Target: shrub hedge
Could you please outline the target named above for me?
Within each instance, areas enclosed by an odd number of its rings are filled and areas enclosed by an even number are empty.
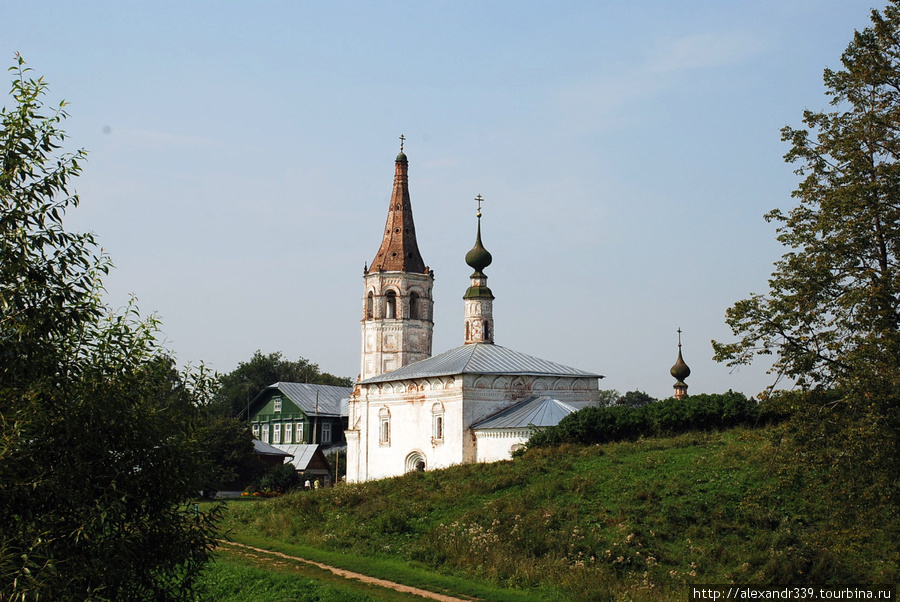
[[[641,437],[669,436],[687,432],[729,428],[737,426],[762,426],[779,421],[785,416],[769,404],[757,402],[738,392],[730,391],[722,394],[705,394],[689,396],[681,400],[669,399],[637,407],[619,405],[607,407],[588,407],[567,416],[558,425],[541,430],[532,435],[528,442],[528,447],[545,447],[569,443],[586,445],[637,439]]]

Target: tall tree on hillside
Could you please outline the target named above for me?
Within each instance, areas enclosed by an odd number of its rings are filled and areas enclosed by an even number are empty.
[[[141,319],[133,306],[120,313],[111,312],[100,302],[101,280],[111,265],[90,234],[70,233],[63,228],[63,215],[78,205],[78,197],[70,191],[70,181],[80,173],[84,152],[59,153],[64,136],[59,124],[66,115],[62,105],[55,110],[43,104],[46,83],[31,78],[20,57],[13,68],[12,107],[0,110],[0,510],[0,598],[7,600],[181,600],[193,597],[194,583],[215,544],[215,513],[195,512],[186,503],[198,492],[202,479],[191,410],[204,389],[202,375],[187,384],[173,380],[167,356],[157,343],[155,318]]]
[[[236,369],[219,377],[220,386],[213,402],[216,410],[234,416],[246,416],[248,405],[265,388],[277,382],[292,382],[340,386],[351,386],[350,378],[335,376],[329,373],[321,372],[318,366],[303,358],[294,361],[286,360],[281,352],[274,352],[264,355],[258,349],[249,361],[240,363]]]
[[[755,355],[777,354],[774,370],[795,380],[807,393],[802,409],[804,424],[800,431],[812,446],[828,439],[839,447],[827,460],[847,475],[884,474],[883,468],[900,478],[900,281],[900,1],[894,0],[881,12],[871,11],[872,26],[856,34],[842,56],[842,70],[825,69],[824,80],[833,111],[804,111],[805,129],[783,128],[781,137],[792,145],[785,160],[800,165],[795,172],[803,178],[794,195],[798,204],[786,213],[775,208],[765,218],[778,224],[777,238],[788,250],[775,265],[767,295],[753,295],[727,310],[727,322],[739,339],[732,343],[713,342],[716,359],[733,365],[749,363]],[[830,388],[837,396],[823,394]],[[857,484],[865,477],[853,476]]]

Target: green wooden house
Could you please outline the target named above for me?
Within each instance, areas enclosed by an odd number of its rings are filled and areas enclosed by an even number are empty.
[[[333,446],[345,444],[344,433],[348,418],[347,407],[352,388],[344,387],[284,382],[278,382],[268,387],[250,402],[249,411],[252,433],[259,440],[275,447],[290,445],[317,444],[326,449]]]

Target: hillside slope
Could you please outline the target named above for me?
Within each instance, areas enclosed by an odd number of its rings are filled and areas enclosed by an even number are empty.
[[[898,582],[898,524],[894,506],[862,517],[820,503],[815,491],[805,490],[803,475],[779,463],[777,428],[688,434],[673,438],[583,447],[566,446],[532,451],[515,461],[461,466],[363,484],[342,485],[332,489],[298,493],[257,504],[233,504],[226,518],[234,539],[253,538],[344,554],[348,559],[367,557],[450,575],[461,576],[554,599],[587,600],[628,597],[634,599],[684,599],[687,583],[815,584],[890,583]]]

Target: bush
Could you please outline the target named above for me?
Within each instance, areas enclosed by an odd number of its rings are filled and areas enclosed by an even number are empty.
[[[292,464],[287,463],[271,467],[252,489],[252,492],[274,493],[283,494],[299,487],[301,482],[301,477]]]
[[[773,404],[758,403],[737,392],[729,391],[723,394],[706,394],[686,397],[682,400],[670,399],[635,407],[623,405],[608,407],[588,407],[567,416],[557,425],[535,433],[529,440],[528,447],[543,447],[569,443],[586,445],[633,440],[643,437],[666,436],[689,432],[745,426],[759,426],[775,422],[786,416],[784,403],[777,407]]]

